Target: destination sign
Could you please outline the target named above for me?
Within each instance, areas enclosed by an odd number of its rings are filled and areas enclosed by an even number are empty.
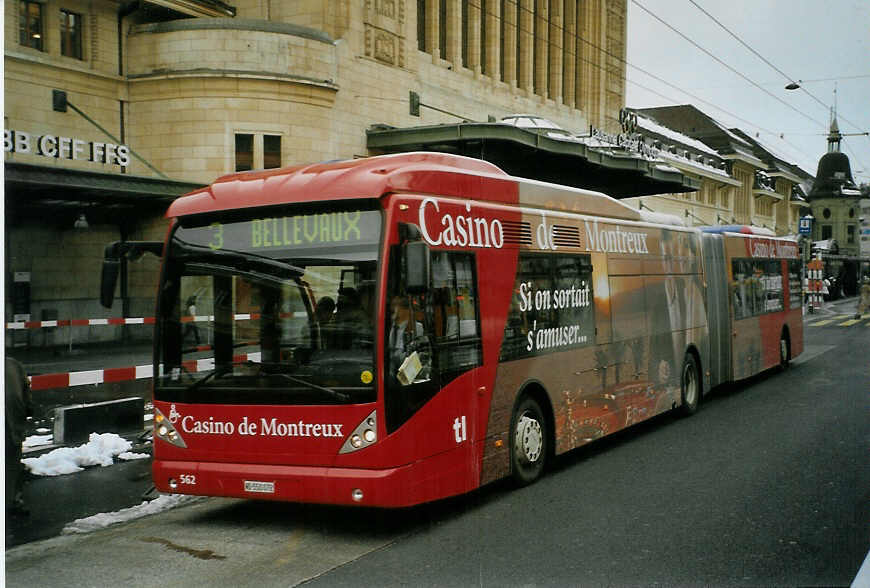
[[[792,242],[785,241],[751,238],[747,244],[750,255],[755,258],[774,258],[799,259],[799,250],[796,244]]]
[[[202,227],[180,227],[175,234],[175,239],[189,245],[207,247],[215,251],[225,250],[267,253],[271,250],[284,252],[288,249],[304,249],[340,245],[372,245],[378,243],[381,226],[381,216],[379,211],[340,211],[303,215],[266,217],[231,223],[216,222]]]

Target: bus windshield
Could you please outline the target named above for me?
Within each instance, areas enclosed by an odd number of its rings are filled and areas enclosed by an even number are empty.
[[[235,404],[331,404],[372,402],[376,399],[374,351],[374,303],[382,213],[369,210],[242,219],[229,222],[177,227],[170,240],[161,290],[157,336],[160,370],[155,382],[155,399],[171,402]]]

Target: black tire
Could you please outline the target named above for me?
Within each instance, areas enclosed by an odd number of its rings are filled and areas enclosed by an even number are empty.
[[[547,459],[549,448],[549,433],[546,419],[538,403],[532,397],[524,396],[516,407],[511,422],[510,436],[511,470],[512,477],[518,485],[523,486],[530,484],[541,476]]]
[[[697,411],[702,390],[699,367],[693,354],[687,352],[684,359],[680,380],[681,392],[681,401],[680,412],[687,417],[693,414]]]
[[[783,332],[780,339],[779,346],[780,359],[779,368],[783,371],[789,368],[790,362],[790,342],[785,332]]]

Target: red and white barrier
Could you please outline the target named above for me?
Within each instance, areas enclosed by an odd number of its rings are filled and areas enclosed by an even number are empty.
[[[58,327],[93,326],[108,326],[143,324],[155,324],[155,317],[146,317],[130,318],[114,317],[112,318],[80,319],[73,319],[46,321],[29,321],[9,322],[5,323],[6,330],[16,330]],[[194,317],[188,316],[181,317],[181,323],[194,322],[214,322],[214,315],[199,315]],[[261,313],[242,313],[234,315],[234,320],[238,321],[249,320],[256,320],[261,317]],[[304,313],[281,313],[282,318],[295,315],[308,316]]]
[[[54,327],[87,326],[104,325],[147,324],[155,324],[155,317],[125,318],[117,318],[85,319],[75,319],[44,321],[31,321],[9,322],[5,323],[5,329],[10,330],[35,329]]]
[[[34,375],[29,377],[32,390],[38,390],[62,388],[84,385],[92,385],[144,379],[153,377],[153,365],[146,365],[60,373]],[[214,370],[214,357],[181,362],[183,367],[188,373]],[[249,361],[258,362],[262,359],[260,351],[248,354],[237,355],[232,359],[236,362]],[[161,364],[159,369],[161,376],[163,373],[163,365]]]

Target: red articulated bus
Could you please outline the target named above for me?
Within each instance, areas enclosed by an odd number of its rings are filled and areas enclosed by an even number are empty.
[[[703,393],[716,386],[787,362],[802,351],[799,256],[795,243],[737,227],[693,229],[647,215],[603,194],[513,177],[484,161],[439,153],[412,153],[224,176],[206,188],[177,199],[168,210],[171,225],[166,242],[150,248],[163,254],[155,335],[153,480],[161,492],[399,508],[463,493],[509,475],[524,485],[540,477],[547,459],[671,409],[693,414]]]

